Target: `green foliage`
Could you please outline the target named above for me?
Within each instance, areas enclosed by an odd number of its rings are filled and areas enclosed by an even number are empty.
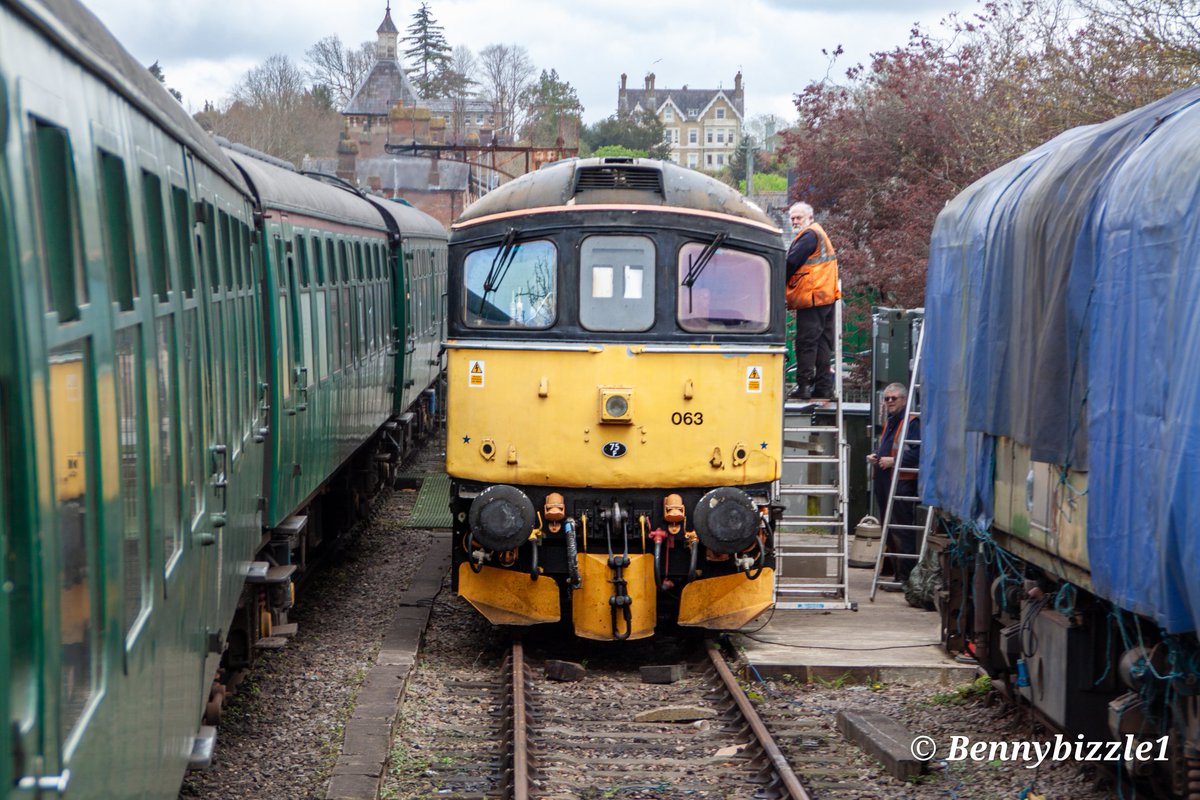
[[[561,79],[555,69],[542,70],[537,84],[532,87],[526,99],[529,115],[522,138],[536,147],[553,147],[561,137],[565,146],[573,146],[578,140],[583,108],[575,89],[570,83]]]
[[[776,192],[787,192],[787,180],[785,176],[757,172],[752,175],[753,189],[753,194]],[[744,177],[738,184],[739,191],[746,194]]]
[[[915,26],[907,43],[872,55],[868,62],[848,67],[842,79],[827,78],[806,87],[796,95],[797,124],[782,134],[784,156],[794,164],[793,199],[814,204],[837,250],[844,290],[871,287],[886,305],[923,306],[930,234],[936,217],[951,198],[985,174],[1072,127],[1106,120],[1200,81],[1200,37],[1196,25],[1197,0],[1079,0],[990,0],[968,17],[949,16],[934,31]],[[843,52],[840,46],[831,52],[830,69]]]
[[[643,158],[647,158],[647,150],[633,149],[618,145],[606,145],[598,148],[591,154],[596,157],[622,157]]]
[[[157,59],[154,63],[147,68],[151,75],[157,79],[161,83],[165,86],[165,75]],[[182,95],[178,90],[168,87],[168,91],[177,101],[182,102]]]
[[[311,89],[311,95],[314,102],[323,112],[334,111],[334,100],[332,91],[329,86],[322,84],[314,84]]]
[[[419,8],[412,16],[412,22],[407,29],[408,35],[402,38],[402,43],[411,43],[410,47],[404,51],[404,55],[414,70],[413,82],[423,97],[440,96],[437,76],[449,68],[451,48],[445,37],[443,27],[437,24],[426,2],[422,2]]]
[[[433,765],[428,756],[415,754],[402,742],[396,742],[389,752],[388,767],[391,774],[398,777],[405,777],[409,774],[424,772]]]
[[[988,694],[992,688],[989,676],[981,675],[971,683],[964,685],[953,691],[947,692],[938,692],[932,695],[927,702],[928,705],[964,705]]]
[[[814,681],[824,688],[831,689],[842,689],[849,681],[852,673],[848,671],[830,680],[818,676],[814,676]]]
[[[663,159],[669,154],[670,146],[664,142],[664,128],[662,123],[652,111],[644,110],[638,114],[614,115],[585,127],[581,133],[581,143],[586,144],[587,148],[598,153],[601,147],[612,145],[643,151],[651,158]]]

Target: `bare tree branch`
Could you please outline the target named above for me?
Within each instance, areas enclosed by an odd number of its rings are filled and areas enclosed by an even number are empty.
[[[309,66],[308,77],[314,83],[328,87],[336,107],[340,109],[347,105],[370,72],[375,60],[374,43],[364,42],[356,49],[351,49],[343,45],[339,37],[335,34],[321,39],[306,51],[306,60]]]
[[[479,54],[481,80],[484,94],[503,121],[503,125],[510,133],[510,138],[515,139],[524,126],[526,113],[522,106],[534,79],[535,69],[526,49],[521,45],[492,44],[482,49]]]

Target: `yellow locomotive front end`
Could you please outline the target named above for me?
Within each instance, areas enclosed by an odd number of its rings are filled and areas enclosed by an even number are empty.
[[[455,589],[495,624],[525,625],[571,619],[576,635],[596,640],[649,637],[661,620],[716,629],[740,628],[774,601],[772,488],[780,473],[783,385],[782,239],[766,218],[725,187],[697,173],[654,162],[594,160],[556,165],[508,185],[469,209],[451,235],[446,464],[453,485]],[[658,190],[628,187],[630,176]],[[551,205],[543,195],[573,200]],[[600,189],[579,189],[600,178]]]

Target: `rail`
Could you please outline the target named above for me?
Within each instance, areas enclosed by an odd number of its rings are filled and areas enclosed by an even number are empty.
[[[736,704],[771,764],[784,788],[793,800],[812,800],[800,783],[798,778],[759,715],[727,665],[716,642],[709,640],[706,644],[709,657],[724,686]]]

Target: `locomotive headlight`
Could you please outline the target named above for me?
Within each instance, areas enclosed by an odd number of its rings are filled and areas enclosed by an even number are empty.
[[[627,388],[601,387],[601,421],[607,423],[620,423],[627,424],[632,423],[631,412],[631,406],[632,390]]]

